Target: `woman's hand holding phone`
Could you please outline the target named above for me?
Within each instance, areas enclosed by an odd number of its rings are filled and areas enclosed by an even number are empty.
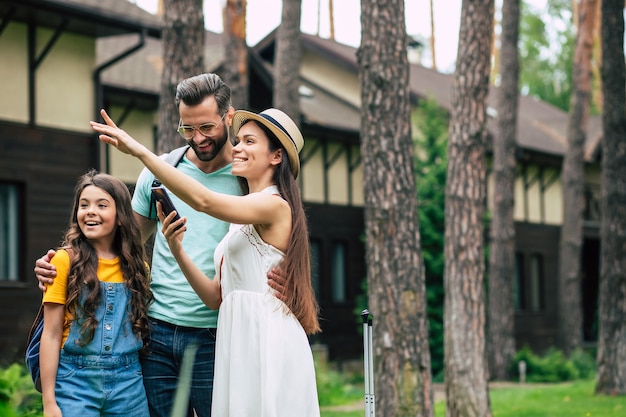
[[[162,232],[169,244],[171,249],[175,249],[172,245],[181,244],[183,235],[186,230],[186,219],[180,217],[167,193],[166,189],[161,186],[159,187],[153,187],[152,191],[154,198],[157,203],[157,214],[162,224]]]

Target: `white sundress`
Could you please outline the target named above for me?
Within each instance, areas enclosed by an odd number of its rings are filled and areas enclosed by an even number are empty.
[[[253,225],[232,225],[216,249],[214,257],[217,271],[217,279],[221,279],[222,301],[219,311],[217,331],[215,369],[212,405],[212,417],[320,417],[312,352],[306,334],[296,317],[289,312],[285,304],[273,295],[273,290],[267,285],[267,272],[284,258],[284,253],[263,241]],[[277,187],[267,187],[263,192],[278,194]]]

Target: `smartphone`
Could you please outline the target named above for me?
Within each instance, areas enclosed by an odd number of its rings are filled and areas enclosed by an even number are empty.
[[[151,187],[152,195],[156,203],[156,201],[161,203],[164,214],[167,217],[171,212],[176,210],[166,190],[163,186]],[[174,222],[181,218],[177,212],[172,222]],[[181,225],[177,226],[175,230],[177,230],[182,227],[182,223]]]

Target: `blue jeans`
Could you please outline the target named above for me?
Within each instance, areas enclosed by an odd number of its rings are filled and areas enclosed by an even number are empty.
[[[118,416],[149,417],[148,408],[144,386],[142,382],[142,371],[137,353],[112,357],[105,357],[94,355],[79,356],[66,354],[61,352],[56,381],[55,395],[57,403],[65,416],[97,417],[104,416]]]
[[[178,326],[151,318],[150,340],[147,346],[147,351],[141,358],[143,377],[151,417],[170,417],[174,399],[184,352],[188,345],[194,342],[199,343],[199,348],[196,354],[194,365],[188,411],[187,416],[192,417],[194,409],[198,417],[210,417],[212,398],[215,356],[215,341],[216,329],[201,329]]]

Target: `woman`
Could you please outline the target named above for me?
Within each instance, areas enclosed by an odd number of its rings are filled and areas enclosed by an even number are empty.
[[[238,110],[233,117],[234,148],[232,174],[241,177],[246,193],[242,196],[220,194],[203,187],[163,161],[116,126],[105,112],[101,112],[106,124],[91,122],[93,129],[100,133],[100,139],[137,158],[170,190],[195,209],[232,223],[230,230],[215,250],[216,278],[210,281],[183,251],[181,243],[186,227],[176,228],[185,223],[185,217],[174,222],[175,211],[165,217],[160,209],[163,231],[173,253],[194,290],[210,308],[220,308],[217,339],[215,377],[212,412],[213,416],[319,416],[319,411],[312,355],[306,335],[320,331],[317,315],[318,308],[311,285],[307,226],[296,180],[300,167],[298,154],[305,141],[294,122],[280,110],[268,109],[258,114]],[[266,283],[267,271],[278,265],[284,270],[287,284],[280,301]]]

